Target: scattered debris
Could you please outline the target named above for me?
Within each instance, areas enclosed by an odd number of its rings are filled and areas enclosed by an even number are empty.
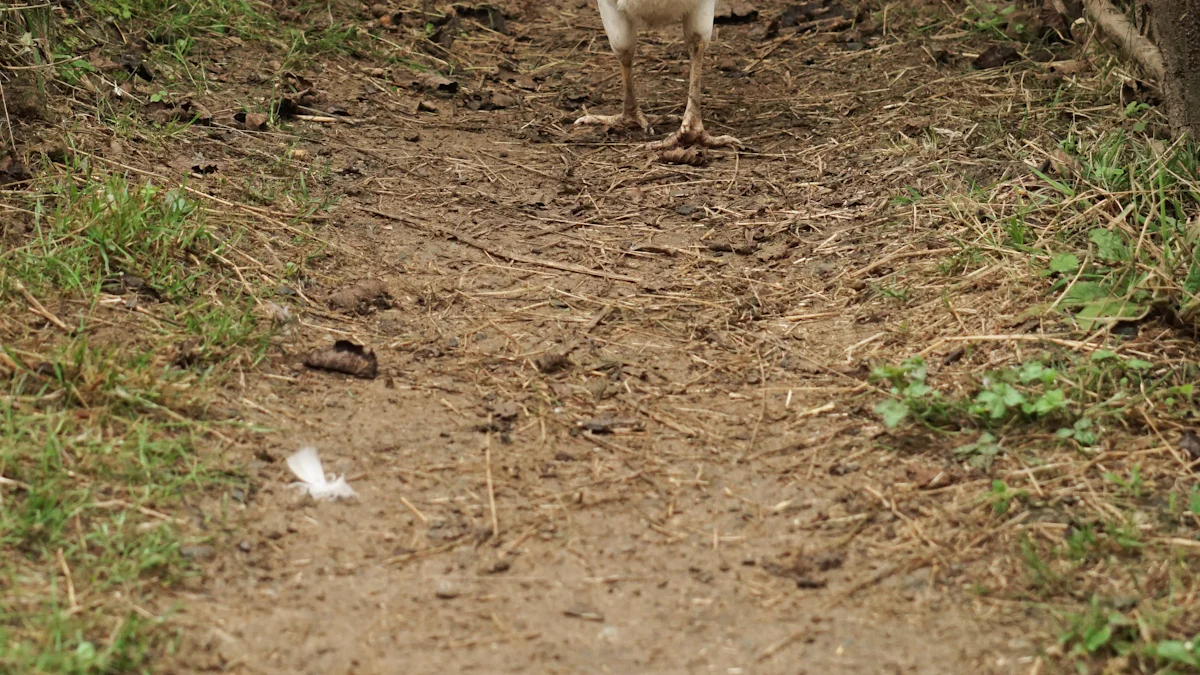
[[[480,110],[484,111],[504,109],[517,106],[519,100],[515,97],[504,93],[496,92],[484,92],[467,95],[463,100],[462,105],[469,110]]]
[[[845,556],[843,552],[835,550],[809,555],[799,552],[786,556],[780,563],[766,562],[762,563],[763,569],[777,576],[794,581],[797,587],[803,589],[815,589],[824,588],[829,581],[817,573],[831,571],[839,568],[844,564]]]
[[[198,338],[193,337],[185,340],[176,345],[171,361],[172,364],[182,368],[189,367],[200,361],[202,353],[199,348],[200,342]]]
[[[714,23],[721,25],[733,25],[753,22],[757,20],[759,13],[751,4],[742,0],[718,0],[714,16]]]
[[[511,567],[511,561],[507,559],[501,559],[493,562],[482,569],[482,572],[486,574],[498,574],[508,571]]]
[[[308,108],[318,102],[317,92],[311,88],[305,88],[298,91],[278,96],[271,104],[271,108],[279,119],[293,118],[303,113],[310,112]]]
[[[468,5],[457,5],[453,6],[456,15],[462,18],[472,20],[489,29],[502,34],[508,34],[505,15],[497,8],[486,4],[472,6]]]
[[[449,580],[443,580],[438,583],[434,593],[436,598],[445,600],[452,599],[459,597],[460,593],[454,585]]]
[[[814,0],[814,1],[786,7],[782,12],[769,23],[763,35],[763,39],[773,39],[787,28],[798,34],[817,30],[836,31],[848,28],[853,24],[854,15],[839,2],[832,0]]]
[[[430,92],[445,95],[452,95],[458,92],[459,86],[457,81],[443,76],[437,73],[421,73],[415,74],[409,73],[412,77],[405,79],[396,79],[395,84],[411,89]]]
[[[203,562],[211,560],[215,558],[216,552],[214,547],[210,545],[199,544],[193,545],[184,545],[179,548],[179,553],[185,558],[195,561]]]
[[[459,30],[459,17],[453,13],[446,16],[442,23],[430,22],[435,27],[433,32],[429,35],[425,44],[427,47],[425,51],[436,55],[440,53],[444,54],[450,51]]]
[[[202,104],[196,103],[188,99],[184,99],[178,103],[162,100],[152,101],[145,106],[144,111],[148,118],[154,123],[160,125],[165,125],[172,122],[178,122],[205,125],[212,124],[213,116]]]
[[[930,467],[907,467],[906,474],[913,483],[920,489],[933,489],[951,484],[955,482],[955,477],[949,470]]]
[[[169,163],[171,167],[184,174],[196,177],[201,177],[215,173],[220,170],[220,163],[208,160],[202,155],[198,153],[189,158],[178,158]]]

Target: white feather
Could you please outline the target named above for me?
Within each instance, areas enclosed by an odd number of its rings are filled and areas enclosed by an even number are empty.
[[[357,497],[355,492],[346,482],[343,476],[326,475],[315,447],[306,446],[287,458],[287,465],[301,481],[290,485],[308,492],[315,500],[335,500],[341,498]]]

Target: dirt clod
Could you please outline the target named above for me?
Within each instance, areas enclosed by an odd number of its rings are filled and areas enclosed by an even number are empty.
[[[1195,430],[1187,429],[1182,432],[1178,443],[1180,447],[1188,453],[1189,458],[1195,461],[1200,459],[1200,437]]]
[[[331,294],[327,300],[330,307],[340,311],[362,315],[369,314],[377,310],[385,310],[392,307],[392,297],[385,282],[378,279],[371,279],[362,281]]]
[[[537,359],[536,363],[538,370],[544,374],[551,374],[563,371],[568,369],[573,365],[567,355],[559,353],[550,353],[542,356]]]
[[[998,68],[1021,60],[1020,53],[1013,47],[1006,45],[993,45],[986,50],[973,61],[973,66],[977,69],[981,70]]]
[[[14,183],[26,181],[32,179],[32,174],[26,165],[10,156],[0,157],[0,185],[8,185]]]

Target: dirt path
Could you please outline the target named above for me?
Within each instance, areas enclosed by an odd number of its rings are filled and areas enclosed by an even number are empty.
[[[509,22],[510,37],[484,36],[534,80],[534,92],[505,81],[487,85],[521,101],[503,110],[469,111],[432,98],[441,113],[416,113],[344,67],[328,69],[318,83],[335,100],[355,101],[364,124],[313,126],[303,147],[330,158],[332,191],[343,196],[322,234],[337,245],[311,276],[325,293],[378,277],[394,297],[393,307],[360,318],[310,313],[264,378],[239,392],[258,410],[249,419],[289,430],[255,464],[262,486],[243,513],[248,526],[209,567],[201,587],[180,597],[189,638],[181,652],[182,669],[261,673],[527,672],[700,673],[1028,673],[1038,624],[1003,602],[972,599],[966,569],[986,563],[983,542],[949,541],[921,526],[947,509],[969,512],[981,489],[977,477],[934,484],[943,462],[881,434],[863,364],[881,347],[910,352],[887,298],[862,290],[881,272],[936,265],[946,244],[890,199],[934,173],[919,156],[894,151],[896,135],[924,110],[915,84],[938,77],[937,65],[917,40],[863,53],[819,34],[783,41],[755,67],[747,46],[764,51],[760,23],[722,26],[710,56],[705,103],[709,129],[742,137],[753,151],[711,155],[707,168],[659,164],[630,137],[567,128],[580,107],[615,108],[615,66],[593,7],[569,3],[547,8],[538,22]],[[651,35],[636,70],[649,114],[679,113],[685,62],[676,36]],[[358,502],[314,505],[289,491],[284,457],[306,441],[318,445],[329,470],[349,474]],[[370,382],[302,369],[298,355],[347,334],[376,348],[382,374]],[[536,261],[577,264],[593,274],[565,271]],[[666,134],[678,118],[664,118],[655,131]]]

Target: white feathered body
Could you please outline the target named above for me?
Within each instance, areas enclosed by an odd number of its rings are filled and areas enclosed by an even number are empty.
[[[714,4],[705,0],[599,0],[600,3],[608,3],[614,5],[617,11],[629,17],[637,28],[656,28],[680,22],[684,16],[691,14],[707,5]]]
[[[633,49],[638,31],[645,28],[658,28],[686,21],[692,30],[706,40],[711,36],[715,0],[597,0],[605,31],[615,52],[619,54]]]

